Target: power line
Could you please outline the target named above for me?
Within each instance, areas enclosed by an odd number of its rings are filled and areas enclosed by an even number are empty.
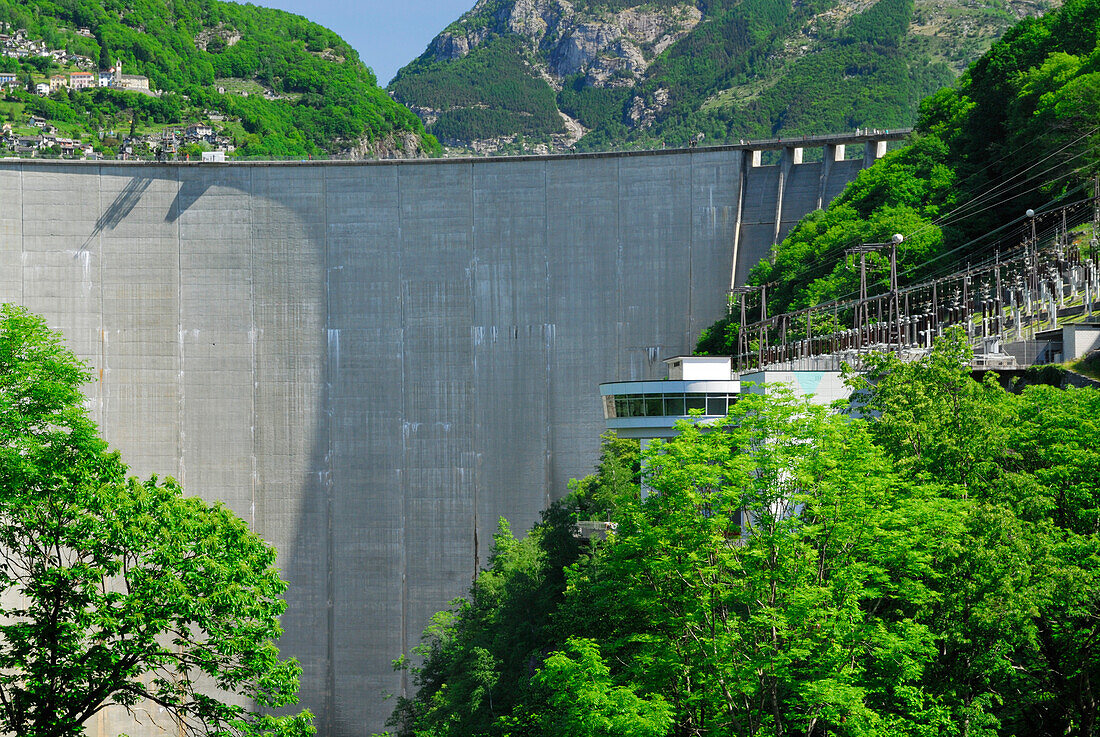
[[[943,227],[1002,205],[1027,193],[1038,189],[1056,180],[1040,180],[1040,178],[1087,154],[1084,150],[1067,159],[1014,183],[1015,179],[1031,171],[1062,152],[1086,139],[1100,130],[1097,126],[1023,169],[1005,177],[966,203],[910,233],[905,234],[906,240],[911,240],[933,227]],[[836,258],[846,249],[857,245],[858,241],[849,241],[815,255],[813,259],[802,263],[802,272],[807,273],[836,262]],[[1017,148],[968,176],[964,181],[968,181],[1010,155],[1020,153]],[[1002,196],[1031,182],[1035,183],[1031,189],[1009,196]],[[973,212],[965,212],[987,202],[995,195],[1002,195],[999,199]],[[971,239],[949,253],[954,253],[979,239]],[[1088,167],[1083,166],[1070,171],[1068,175],[1078,173]],[[910,267],[904,273],[912,273],[915,267]]]
[[[1045,321],[1056,325],[1059,308],[1065,304],[1065,284],[1069,284],[1073,295],[1084,288],[1089,312],[1100,290],[1096,254],[1084,269],[1068,232],[1093,218],[1093,206],[1100,204],[1100,195],[1056,208],[1051,206],[1078,191],[1076,187],[1059,196],[1031,218],[1032,234],[1025,242],[1002,251],[1000,242],[984,247],[977,255],[992,247],[996,250],[964,268],[938,272],[915,284],[900,288],[896,268],[896,251],[903,239],[898,235],[889,243],[862,244],[847,253],[861,256],[860,295],[853,301],[849,295],[803,309],[767,316],[763,287],[741,287],[742,305],[737,364],[742,368],[750,353],[748,335],[755,331],[760,339],[754,357],[760,366],[771,358],[788,356],[792,344],[787,341],[787,328],[805,316],[805,338],[795,338],[800,350],[814,353],[823,347],[820,341],[828,339],[826,347],[860,350],[871,344],[896,345],[899,350],[920,340],[930,343],[930,330],[945,317],[947,323],[965,323],[969,334],[976,314],[982,335],[1000,334],[1011,324],[1020,333],[1025,317],[1032,333]],[[891,247],[891,278],[888,292],[869,296],[866,278],[866,256]],[[761,320],[747,323],[745,298],[758,289],[762,293]],[[824,313],[830,335],[813,339],[813,315]],[[854,309],[854,327],[850,330],[840,329],[840,315]],[[1018,223],[1019,218],[980,237],[984,239]],[[769,345],[769,333],[774,325],[779,332],[779,341]],[[1050,224],[1041,230],[1034,227],[1041,218]],[[870,305],[875,304],[878,320],[871,320]],[[1040,250],[1039,242],[1050,238],[1050,243]],[[1005,312],[1006,294],[1013,306]],[[912,310],[911,298],[918,298],[916,311]]]

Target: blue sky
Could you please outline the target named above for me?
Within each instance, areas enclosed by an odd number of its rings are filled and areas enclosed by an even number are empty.
[[[282,9],[302,15],[337,32],[358,51],[362,60],[375,71],[382,86],[386,85],[398,69],[421,54],[434,36],[464,12],[474,6],[474,0],[254,0],[253,4]]]

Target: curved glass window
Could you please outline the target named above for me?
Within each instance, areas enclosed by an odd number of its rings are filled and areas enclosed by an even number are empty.
[[[606,396],[604,400],[605,418],[610,419],[636,417],[670,417],[687,416],[694,410],[701,410],[705,416],[725,416],[739,395],[735,394],[689,393],[636,395],[635,394]]]

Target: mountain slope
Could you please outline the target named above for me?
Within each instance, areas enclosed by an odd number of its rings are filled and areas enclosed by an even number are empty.
[[[807,134],[865,127],[902,127],[915,121],[917,102],[955,77],[1018,18],[1038,14],[1058,0],[758,0],[576,0],[479,0],[475,7],[435,38],[423,55],[400,71],[389,87],[395,98],[416,111],[432,131],[454,148],[481,150],[545,150],[572,146],[584,150],[624,146],[682,145],[701,132],[709,142],[761,136]]]
[[[136,127],[158,124],[184,123],[214,115],[236,125],[225,126],[244,152],[256,155],[381,154],[398,146],[410,155],[435,150],[434,140],[424,138],[420,121],[378,87],[373,73],[337,34],[299,16],[275,10],[215,0],[68,0],[56,3],[45,0],[0,0],[0,33],[8,37],[0,72],[17,72],[20,83],[8,93],[7,103],[67,126],[72,132],[97,134],[136,120]],[[104,90],[61,90],[44,99],[25,92],[28,84],[58,73],[105,70],[121,61],[124,73],[146,76],[160,104],[154,105],[135,94]],[[40,51],[18,54],[33,48],[40,43]]]
[[[1077,231],[1058,215],[1053,204],[1073,205],[1075,214],[1088,217],[1093,211],[1092,197],[1100,166],[1100,0],[1069,0],[1060,8],[1037,19],[1029,18],[1013,27],[953,85],[923,101],[912,140],[862,172],[826,210],[808,214],[775,249],[771,257],[755,265],[749,278],[750,284],[768,284],[768,314],[776,315],[858,295],[859,277],[845,251],[854,245],[887,241],[894,232],[905,236],[896,259],[902,286],[940,277],[942,289],[951,289],[944,275],[1019,255],[1021,244],[1035,232],[1044,246],[1062,238],[1066,252],[1077,251],[1085,264],[1098,253],[1089,227]],[[725,318],[704,331],[698,350],[725,356],[736,350],[736,321]],[[878,255],[868,258],[877,290],[889,282]],[[974,284],[995,294],[987,276],[974,278]],[[815,330],[829,330],[815,319]],[[841,310],[840,323],[851,325]],[[1025,213],[1039,213],[1030,221]]]

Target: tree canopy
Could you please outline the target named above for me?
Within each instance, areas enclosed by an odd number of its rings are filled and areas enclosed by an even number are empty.
[[[299,667],[293,660],[280,660],[276,645],[285,587],[275,566],[275,551],[226,508],[186,496],[172,479],[134,479],[118,454],[110,451],[84,409],[81,389],[89,373],[40,317],[6,304],[0,308],[0,731],[11,734],[59,737],[82,734],[84,721],[109,706],[134,709],[151,701],[174,721],[161,727],[193,735],[307,735],[313,733],[309,712],[276,718],[267,710],[295,703]],[[256,706],[240,706],[240,697]]]

